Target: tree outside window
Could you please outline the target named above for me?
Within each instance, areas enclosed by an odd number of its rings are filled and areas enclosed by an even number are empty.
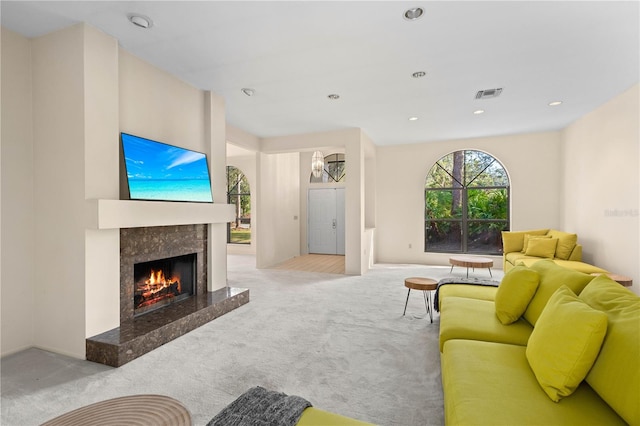
[[[228,243],[243,244],[249,244],[251,241],[251,208],[250,189],[249,184],[244,174],[238,169],[232,166],[227,166],[227,203],[235,206],[235,220],[228,224]]]
[[[465,150],[450,153],[436,162],[427,175],[425,186],[425,252],[475,253],[480,254],[502,254],[501,231],[510,229],[509,214],[509,179],[505,169],[494,157],[481,151]]]

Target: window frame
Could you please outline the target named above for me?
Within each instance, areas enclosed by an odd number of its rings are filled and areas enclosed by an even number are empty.
[[[443,253],[497,255],[502,255],[503,251],[501,241],[497,251],[469,250],[470,223],[495,223],[502,224],[502,230],[510,230],[511,218],[510,204],[511,192],[510,180],[505,167],[495,156],[484,151],[472,149],[464,149],[453,151],[438,159],[429,170],[425,179],[424,196],[424,253]],[[469,190],[496,190],[505,191],[505,219],[485,218],[477,218],[469,217]],[[429,218],[429,209],[427,203],[428,192],[447,191],[451,192],[460,191],[461,207],[459,217],[443,218]],[[458,224],[460,231],[460,250],[453,250],[449,247],[445,248],[434,248],[429,243],[429,230],[432,223],[443,223]],[[472,186],[475,180],[494,164],[500,165],[506,179],[506,185]],[[478,152],[493,159],[467,183],[467,152]],[[462,152],[463,161],[462,166],[462,183],[457,179],[440,163],[447,157],[457,152]],[[436,167],[440,168],[451,177],[452,186],[427,187],[427,181]]]

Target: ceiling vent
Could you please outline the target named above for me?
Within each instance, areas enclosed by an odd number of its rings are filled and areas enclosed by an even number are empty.
[[[494,98],[498,97],[501,93],[503,89],[501,88],[497,88],[495,89],[491,89],[481,90],[477,92],[475,98],[478,99],[487,99]]]

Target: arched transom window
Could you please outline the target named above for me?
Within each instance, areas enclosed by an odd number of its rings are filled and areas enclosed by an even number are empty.
[[[503,166],[491,155],[480,151],[470,150],[454,151],[442,157],[431,168],[425,181],[425,252],[436,252],[496,254],[502,254],[501,231],[510,229],[509,216],[509,178]]]
[[[310,183],[339,183],[345,181],[345,155],[340,153],[334,153],[324,157],[324,169],[322,175],[316,178],[311,172],[310,179]]]

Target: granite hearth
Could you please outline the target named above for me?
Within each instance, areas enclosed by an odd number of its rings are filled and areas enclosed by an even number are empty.
[[[204,324],[249,302],[249,290],[225,287],[216,291],[194,296],[186,300],[129,320],[122,323],[120,327],[92,337],[86,340],[86,356],[87,360],[104,364],[115,367],[119,367],[187,333]]]
[[[249,302],[249,290],[225,287],[211,292],[207,291],[207,240],[208,230],[206,224],[127,228],[120,229],[120,327],[116,328],[86,339],[86,359],[111,366],[118,367],[155,349],[160,346],[185,334],[200,326]],[[173,257],[191,254],[195,259],[195,282],[194,294],[187,298],[141,315],[134,313],[134,264]]]

